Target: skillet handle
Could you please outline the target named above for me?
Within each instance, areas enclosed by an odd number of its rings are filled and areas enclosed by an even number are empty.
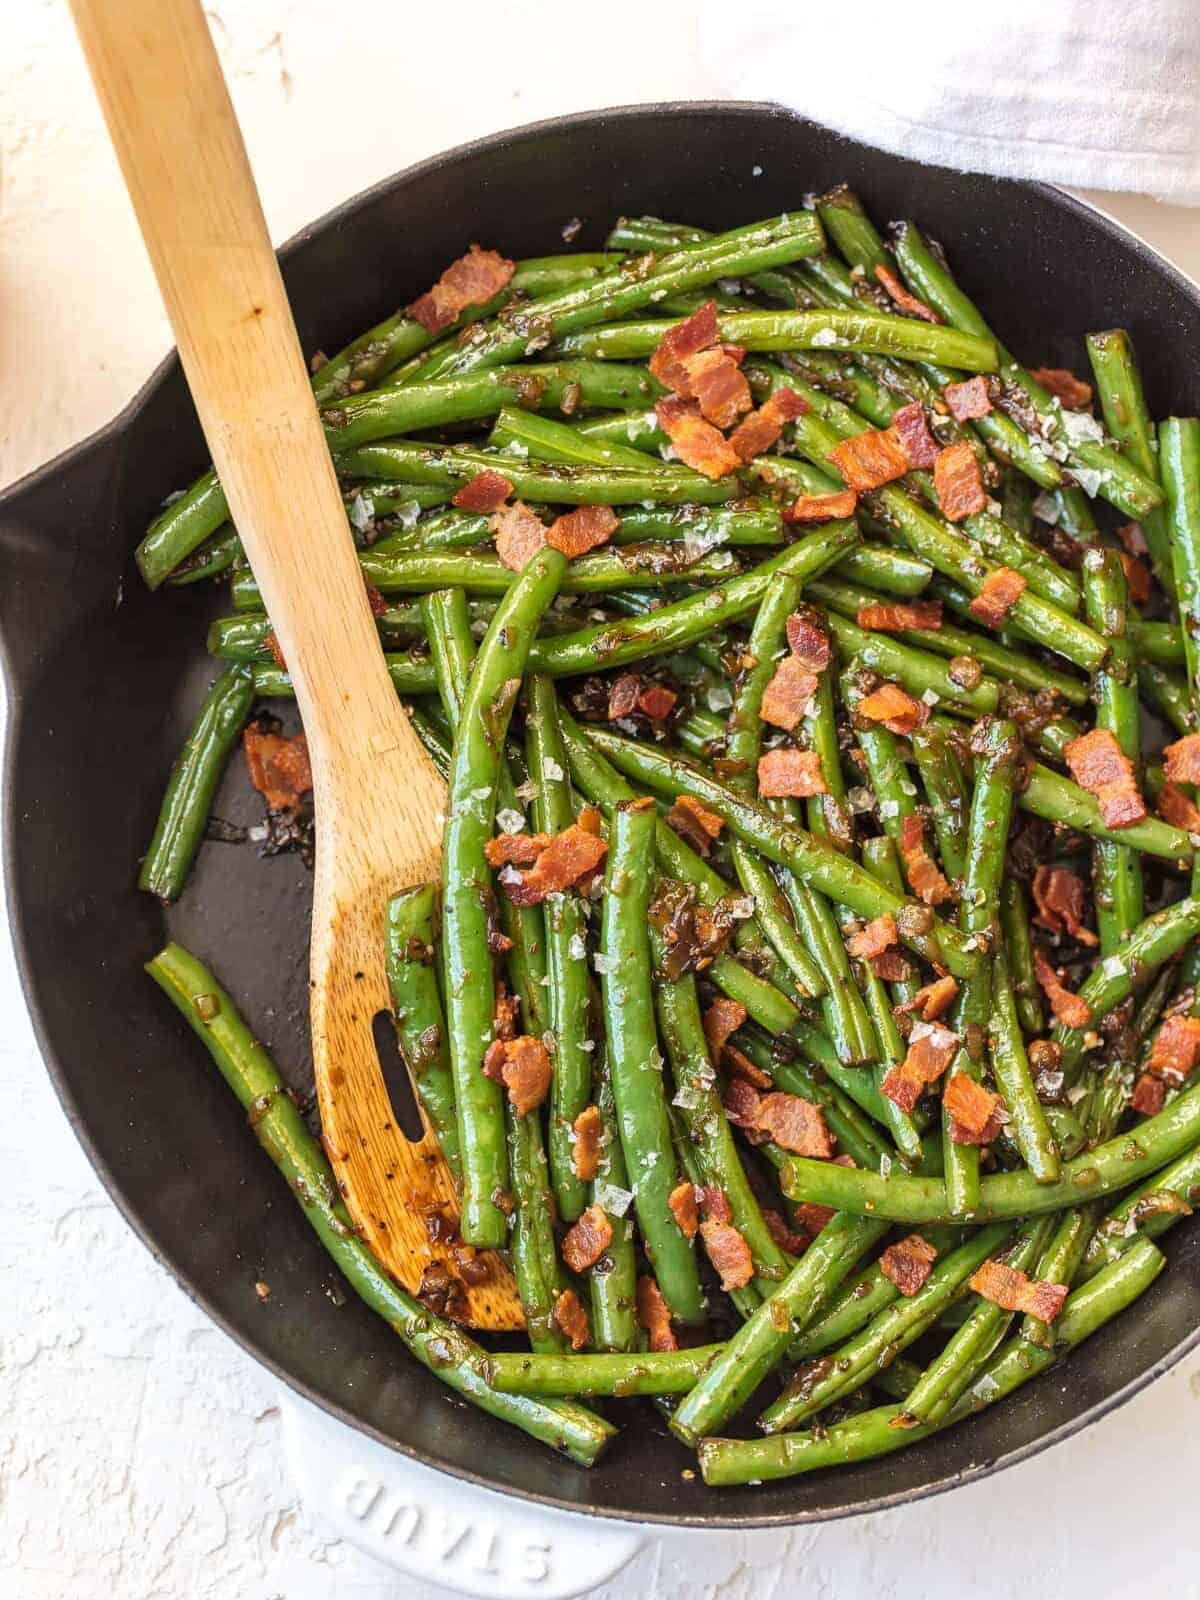
[[[564,1600],[593,1591],[626,1566],[644,1542],[644,1530],[628,1522],[588,1519],[545,1508],[446,1476],[355,1432],[287,1391],[280,1395],[285,1450],[293,1482],[308,1506],[350,1543],[406,1575],[479,1600]]]

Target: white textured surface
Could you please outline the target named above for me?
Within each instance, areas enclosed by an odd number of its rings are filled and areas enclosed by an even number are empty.
[[[11,1600],[308,1600],[432,1596],[335,1539],[296,1498],[283,1464],[274,1384],[196,1310],[133,1238],[95,1182],[46,1081],[22,1006],[6,931],[0,933],[0,1493],[0,1594]],[[706,93],[682,19],[669,8],[614,3],[565,71],[563,10],[525,0],[504,7],[459,6],[448,57],[437,29],[446,11],[371,0],[340,11],[314,0],[218,0],[213,19],[276,237],[281,238],[340,199],[421,155],[502,126],[585,106]],[[1133,1592],[1195,1594],[1200,1535],[1194,1516],[1167,1517],[1169,1537],[1148,1542],[1138,1535],[1188,1503],[1185,1487],[1200,1473],[1200,1360],[1194,1360],[1078,1440],[988,1483],[883,1516],[790,1534],[654,1540],[608,1591],[682,1600],[771,1600],[802,1588],[816,1600],[870,1594],[889,1600],[971,1593],[980,1600],[1005,1600],[1030,1585],[1066,1600]],[[0,482],[9,481],[104,422],[134,391],[167,346],[165,326],[61,3],[6,0],[0,69]],[[1200,248],[1188,238],[1195,216],[1133,199],[1106,204],[1197,271]]]

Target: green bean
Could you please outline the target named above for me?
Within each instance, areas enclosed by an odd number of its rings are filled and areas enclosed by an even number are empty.
[[[1021,881],[1011,874],[1007,874],[1001,886],[1000,897],[1001,931],[1009,969],[1009,978],[1021,1028],[1028,1034],[1038,1035],[1045,1025],[1040,987],[1036,982],[1027,897]]]
[[[1154,425],[1146,405],[1140,372],[1129,333],[1120,328],[1087,335],[1086,343],[1106,429],[1119,444],[1124,454],[1144,475],[1161,485]],[[1164,508],[1158,506],[1140,518],[1155,575],[1172,600],[1176,593],[1171,537]]]
[[[717,1343],[676,1351],[586,1354],[564,1356],[497,1353],[490,1357],[487,1374],[490,1385],[499,1393],[544,1396],[605,1396],[621,1398],[687,1393],[724,1347]]]
[[[1181,735],[1196,730],[1198,713],[1193,709],[1188,682],[1177,673],[1165,667],[1159,667],[1142,659],[1139,663],[1139,689],[1142,696],[1165,721]]]
[[[487,1355],[454,1324],[441,1318],[404,1290],[384,1271],[361,1239],[339,1195],[333,1173],[265,1049],[253,1037],[228,996],[208,971],[181,947],[170,943],[146,966],[149,973],[207,1047],[218,1069],[247,1113],[254,1135],[283,1175],[329,1255],[366,1305],[386,1321],[415,1357],[441,1381],[490,1414],[512,1424],[583,1465],[592,1465],[616,1431],[606,1421],[573,1402],[500,1395],[487,1383]]]
[[[647,466],[646,453],[623,442],[586,435],[579,425],[562,422],[513,407],[505,407],[498,414],[488,440],[488,447],[520,456],[527,454],[539,460],[567,464],[624,467],[640,470]]]
[[[1038,763],[1030,763],[1026,785],[1017,799],[1018,807],[1053,823],[1060,824],[1098,839],[1108,839],[1144,853],[1170,860],[1190,864],[1196,852],[1188,834],[1151,816],[1115,831],[1103,826],[1096,798],[1069,780]]]
[[[1070,1287],[1099,1220],[1100,1207],[1096,1204],[1072,1208],[1063,1213],[1038,1258],[1032,1275],[1039,1280]],[[1021,1322],[1020,1333],[1022,1338],[1049,1349],[1056,1340],[1053,1326],[1027,1312]]]
[[[1200,642],[1195,635],[1200,624],[1200,419],[1171,417],[1159,425],[1159,461],[1166,498],[1165,514],[1172,558],[1193,714],[1200,709]]]
[[[154,831],[139,873],[138,887],[166,901],[175,900],[183,890],[202,839],[212,802],[230,753],[241,734],[255,697],[251,674],[242,666],[233,666],[211,684],[200,711],[171,770]]]
[[[1037,1095],[1022,1034],[1017,999],[1012,986],[1008,953],[1002,932],[998,929],[991,960],[991,1014],[988,1028],[991,1062],[996,1081],[1010,1115],[1009,1133],[1030,1171],[1042,1182],[1055,1182],[1060,1174],[1060,1157],[1049,1123]]]
[[[913,731],[911,746],[930,809],[943,867],[947,876],[954,881],[961,880],[965,874],[969,807],[966,779],[951,737],[940,723],[931,721]]]
[[[696,1189],[703,1185],[703,1173],[697,1148],[693,1145],[677,1112],[672,1108],[668,1113],[674,1149],[682,1177]],[[754,1314],[762,1299],[756,1279],[724,1291],[737,1314],[744,1321]],[[644,1332],[640,1341],[642,1348],[647,1347],[647,1336]],[[768,1293],[773,1285],[769,1283],[763,1286]],[[791,1264],[793,1258],[787,1257],[787,1265]]]
[[[192,551],[174,566],[162,581],[173,587],[184,586],[204,580],[218,577],[244,559],[244,553],[240,538],[231,524],[225,523],[197,544]]]
[[[388,900],[386,930],[386,963],[399,1048],[420,1102],[456,1179],[461,1177],[460,1149],[444,1016],[436,978],[435,885],[427,884],[404,890]]]
[[[912,696],[930,703],[933,696],[967,715],[977,716],[995,712],[999,702],[999,686],[994,679],[983,678],[975,688],[963,688],[940,658],[886,633],[868,631],[835,610],[829,613],[829,625],[843,655],[889,679],[899,683]],[[828,598],[827,587],[824,596],[814,592],[814,598]]]
[[[788,1360],[795,1363],[803,1362],[841,1345],[868,1325],[877,1315],[895,1302],[900,1292],[894,1281],[886,1275],[877,1260],[847,1281],[822,1316],[808,1324],[802,1334],[789,1346]],[[922,1230],[922,1236],[940,1256],[955,1248],[965,1235],[959,1228],[933,1227]]]
[[[1181,667],[1185,665],[1185,655],[1182,632],[1174,622],[1147,621],[1131,616],[1127,620],[1127,632],[1137,660],[1167,667]]]
[[[1123,1255],[1142,1237],[1153,1239],[1174,1227],[1200,1200],[1200,1145],[1200,1141],[1122,1198],[1100,1225],[1090,1241],[1076,1281],[1085,1282]]]
[[[633,1351],[637,1341],[636,1304],[637,1260],[633,1221],[624,1211],[631,1199],[606,1048],[602,1042],[597,1048],[596,1101],[601,1120],[600,1153],[596,1176],[591,1186],[590,1201],[606,1211],[614,1235],[606,1251],[589,1274],[592,1342],[597,1350],[611,1352]],[[618,1194],[624,1204],[619,1211],[614,1199]]]
[[[667,1203],[675,1182],[675,1167],[652,1000],[648,912],[653,879],[656,812],[651,800],[635,800],[618,804],[613,816],[606,867],[600,947],[601,986],[610,1064],[621,1139],[642,1237],[662,1294],[674,1317],[687,1324],[700,1321],[703,1313],[703,1301],[692,1243],[680,1229]]]

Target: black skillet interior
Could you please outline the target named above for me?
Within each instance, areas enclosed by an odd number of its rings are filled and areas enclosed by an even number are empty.
[[[48,1066],[73,1124],[111,1192],[149,1247],[227,1330],[286,1381],[348,1422],[436,1466],[503,1490],[602,1515],[711,1524],[786,1522],[842,1515],[931,1492],[1024,1455],[1109,1408],[1181,1354],[1200,1325],[1200,1233],[1182,1228],[1170,1238],[1171,1267],[1139,1306],[1074,1356],[1062,1372],[959,1430],[873,1465],[722,1495],[680,1475],[690,1462],[645,1406],[602,1466],[578,1471],[451,1398],[358,1302],[339,1304],[327,1259],[245,1128],[244,1120],[195,1041],[140,970],[169,931],[213,963],[297,1087],[309,1083],[304,1002],[308,877],[294,857],[259,862],[251,849],[208,844],[184,903],[166,916],[132,886],[166,773],[212,668],[203,651],[204,622],[223,607],[221,593],[143,590],[129,556],[163,497],[198,474],[207,458],[179,368],[172,358],[113,425],[0,500],[1,606],[12,706],[5,788],[8,892],[20,963]],[[655,213],[722,229],[798,205],[806,192],[848,179],[878,219],[913,216],[950,247],[954,268],[1019,355],[1084,371],[1083,333],[1120,323],[1135,335],[1154,413],[1197,408],[1194,353],[1200,346],[1200,295],[1145,248],[1059,192],[917,166],[851,143],[771,107],[678,105],[595,113],[524,129],[457,150],[390,180],[308,230],[284,251],[286,280],[306,350],[333,349],[419,291],[474,238],[517,257],[558,251],[563,222],[584,218],[578,248],[596,248],[618,213]],[[217,814],[246,822],[256,817],[238,762],[219,795]],[[266,1305],[254,1293],[258,1278],[272,1287]]]

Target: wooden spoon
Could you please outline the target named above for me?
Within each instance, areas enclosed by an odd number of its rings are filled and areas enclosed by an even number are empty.
[[[71,0],[74,18],[175,334],[185,371],[216,470],[292,676],[314,771],[316,846],[311,952],[311,1032],[324,1142],[348,1205],[369,1246],[406,1289],[417,1291],[426,1267],[447,1248],[430,1240],[425,1218],[440,1206],[458,1216],[455,1183],[427,1122],[420,1143],[407,1140],[390,1103],[372,1036],[373,1018],[390,1007],[383,954],[387,898],[402,888],[438,878],[445,786],[428,760],[390,683],[294,324],[237,123],[199,0]],[[469,1322],[493,1330],[524,1325],[507,1263],[492,1254],[487,1279],[467,1289]]]

